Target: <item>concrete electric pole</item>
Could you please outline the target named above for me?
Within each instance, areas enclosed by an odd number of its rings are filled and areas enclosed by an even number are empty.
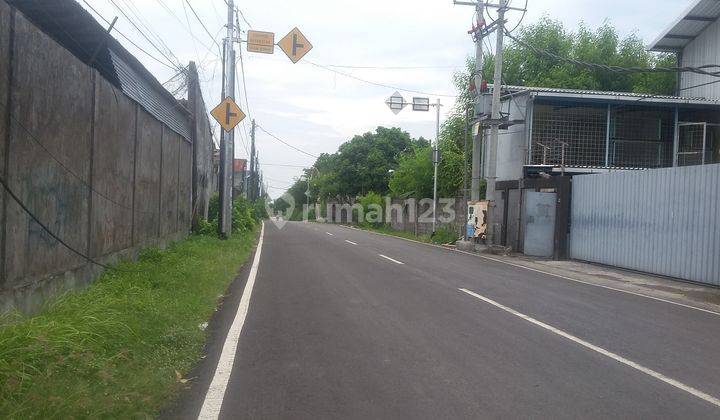
[[[220,203],[218,228],[220,237],[226,238],[232,233],[232,180],[233,164],[232,146],[234,139],[234,130],[227,131],[221,130],[220,147],[219,184],[219,193]],[[233,23],[234,11],[234,0],[227,0],[228,11],[227,30],[224,46],[225,52],[224,57],[225,61],[223,67],[223,96],[220,101],[224,101],[228,97],[234,99],[234,68],[235,64],[234,59],[235,54],[234,47],[234,27]]]
[[[255,197],[256,181],[256,156],[255,141],[256,123],[254,118],[251,123],[251,144],[249,172],[248,193],[248,199],[251,201],[258,197]]]
[[[474,84],[475,85],[476,99],[475,103],[479,103],[482,98],[482,87],[484,83],[484,78],[482,73],[483,67],[483,42],[485,26],[484,11],[484,4],[479,0],[476,5],[476,19],[474,28],[475,51],[476,49],[475,61]],[[481,162],[482,146],[482,130],[479,130],[478,135],[472,139],[472,152],[471,201],[480,201]]]
[[[505,21],[505,13],[508,0],[499,0],[497,24],[498,26],[496,34],[497,41],[496,46],[494,78],[493,82],[492,113],[490,122],[491,126],[491,133],[490,140],[487,150],[487,158],[488,166],[486,196],[488,203],[488,224],[486,232],[487,244],[492,245],[494,242],[494,233],[496,202],[496,193],[495,189],[496,181],[498,133],[501,119],[500,104],[502,84],[503,54],[503,48]]]

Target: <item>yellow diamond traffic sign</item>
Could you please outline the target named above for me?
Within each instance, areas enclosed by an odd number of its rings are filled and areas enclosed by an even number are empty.
[[[283,50],[293,63],[296,63],[313,48],[313,47],[297,27],[296,27],[281,40],[277,45]]]
[[[215,108],[211,111],[211,115],[215,118],[225,131],[229,132],[243,120],[246,116],[231,97],[227,97]]]

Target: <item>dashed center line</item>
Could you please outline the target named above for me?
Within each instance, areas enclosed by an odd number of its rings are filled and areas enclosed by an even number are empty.
[[[357,245],[358,244],[354,242],[349,240],[345,240],[345,242],[346,242],[353,245]]]
[[[577,344],[639,371],[716,406],[720,407],[720,399],[699,390],[637,363],[579,338],[552,326],[544,323],[486,297],[466,289],[458,289],[463,292],[533,324],[573,342]]]
[[[326,234],[330,236],[334,236],[335,235],[329,232],[325,232]]]
[[[379,254],[379,256],[390,261],[400,265],[404,265],[404,263],[389,257],[382,254]]]

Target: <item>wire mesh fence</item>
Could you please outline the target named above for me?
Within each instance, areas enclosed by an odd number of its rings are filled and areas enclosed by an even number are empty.
[[[533,118],[531,156],[531,164],[542,165],[559,165],[570,167],[653,168],[672,166],[673,156],[674,118],[674,110],[667,108],[622,105],[609,108],[605,105],[589,105],[573,103],[559,103],[555,104],[538,104],[534,106]]]

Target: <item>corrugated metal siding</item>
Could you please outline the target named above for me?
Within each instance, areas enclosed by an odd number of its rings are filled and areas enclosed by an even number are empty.
[[[147,83],[144,80],[135,70],[112,50],[110,50],[110,54],[124,93],[137,102],[149,113],[187,140],[191,142],[191,128],[188,118],[183,112],[180,105],[177,101],[168,99]]]
[[[625,172],[580,176],[573,178],[570,247],[571,258],[594,262],[720,286],[720,164],[658,169],[639,172]]]
[[[715,21],[710,25],[696,38],[684,48],[682,56],[682,65],[685,66],[697,67],[710,64],[715,64],[720,63],[720,21]],[[691,89],[685,89],[685,88],[719,80],[715,77],[691,73],[683,73],[681,77],[681,95],[688,97],[720,98],[720,84],[716,83]]]

